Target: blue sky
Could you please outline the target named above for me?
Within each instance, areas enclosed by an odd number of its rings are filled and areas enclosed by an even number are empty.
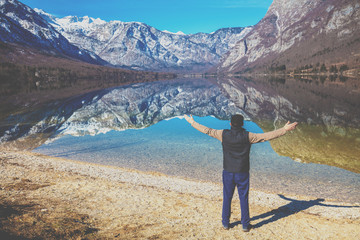
[[[83,16],[88,16],[96,18],[100,18],[107,21],[116,20],[127,22],[133,21],[142,22],[161,30],[167,30],[173,32],[181,31],[187,34],[201,32],[209,33],[223,27],[243,27],[253,25],[260,21],[273,1],[271,0],[100,0],[21,0],[19,1],[33,8],[38,8],[43,10],[58,17],[62,17],[70,15]]]

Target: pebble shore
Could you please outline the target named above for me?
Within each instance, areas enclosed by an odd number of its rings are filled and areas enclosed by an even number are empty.
[[[32,152],[2,151],[0,155],[0,180],[1,184],[0,193],[1,200],[14,201],[20,196],[43,205],[44,212],[52,211],[56,206],[46,205],[46,199],[58,200],[62,204],[72,211],[89,216],[94,228],[99,229],[97,237],[107,239],[241,239],[250,236],[254,239],[291,239],[295,236],[299,239],[360,239],[360,203],[354,203],[334,202],[327,199],[312,198],[308,196],[284,196],[280,194],[260,191],[251,188],[250,197],[250,211],[254,228],[248,234],[241,231],[239,202],[235,194],[233,201],[232,228],[228,231],[221,229],[222,185],[216,183],[175,177],[153,172],[144,172],[116,167],[81,162],[46,156]],[[10,188],[20,181],[27,182],[41,187],[30,189]]]

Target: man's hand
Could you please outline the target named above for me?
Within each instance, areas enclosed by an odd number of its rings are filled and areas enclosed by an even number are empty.
[[[194,119],[193,119],[192,115],[188,116],[185,114],[184,116],[185,120],[189,122],[190,124],[194,123]]]
[[[289,120],[285,125],[284,128],[286,131],[290,131],[295,129],[295,128],[298,123],[296,122],[292,123],[291,124]]]

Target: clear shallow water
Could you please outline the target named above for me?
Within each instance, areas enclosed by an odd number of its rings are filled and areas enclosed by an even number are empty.
[[[309,81],[305,82],[296,80],[274,81],[267,79],[224,79],[214,82],[202,79],[176,79],[169,81],[162,81],[129,85],[99,90],[25,110],[0,120],[0,144],[18,147],[56,156],[85,161],[158,172],[184,177],[217,182],[221,182],[222,158],[221,142],[193,129],[184,119],[174,118],[185,113],[201,117],[196,119],[209,127],[221,129],[229,127],[229,122],[218,119],[230,119],[231,114],[242,113],[248,120],[252,119],[268,130],[286,120],[300,121],[298,130],[274,143],[274,149],[305,160],[321,161],[327,164],[345,167],[342,163],[348,164],[348,169],[359,169],[360,144],[359,117],[359,94],[354,94],[355,83],[346,84],[322,83]],[[268,143],[253,145],[251,155],[251,187],[278,193],[294,193],[324,198],[332,198],[352,202],[360,202],[360,175],[338,168],[315,164],[306,164],[295,162],[289,158],[278,156]],[[254,132],[262,132],[253,122],[247,122],[245,127]],[[46,141],[52,142],[48,144],[42,144]]]
[[[190,126],[183,118],[174,118],[161,121],[156,124],[144,129],[130,129],[122,131],[113,131],[93,136],[87,135],[79,137],[66,135],[50,143],[41,146],[33,151],[49,155],[108,165],[139,169],[145,171],[154,171],[172,175],[202,180],[220,182],[222,167],[222,152],[221,143],[217,140],[199,132]],[[262,190],[280,193],[290,193],[315,196],[313,197],[336,199],[349,202],[360,202],[360,174],[325,165],[297,163],[289,158],[280,156],[273,151],[269,142],[253,144],[251,154],[251,187]],[[221,129],[229,128],[229,121],[224,121],[209,117],[194,117],[198,122],[212,128]],[[249,131],[257,133],[263,132],[254,122],[246,121],[245,128]]]

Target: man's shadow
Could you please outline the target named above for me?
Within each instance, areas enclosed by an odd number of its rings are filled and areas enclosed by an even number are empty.
[[[284,196],[285,195],[278,194],[279,197],[290,202],[287,204],[278,208],[251,218],[251,222],[260,219],[266,219],[254,225],[253,224],[253,228],[258,228],[269,223],[274,222],[283,218],[287,217],[291,215],[307,209],[314,206],[334,207],[339,208],[359,208],[360,206],[350,206],[332,205],[320,203],[326,200],[325,199],[317,198],[319,199],[306,201],[307,200],[301,200],[291,199]],[[231,225],[235,226],[241,223],[240,221],[236,222]]]

